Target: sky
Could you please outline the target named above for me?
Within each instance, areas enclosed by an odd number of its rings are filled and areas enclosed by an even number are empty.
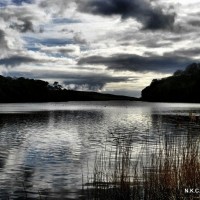
[[[140,97],[142,89],[149,85],[153,79],[158,79],[172,75],[177,69],[183,69],[188,65],[194,62],[199,62],[200,54],[200,13],[199,8],[200,0],[82,0],[0,0],[0,75],[15,77],[24,77],[28,78],[41,79],[52,83],[57,81],[68,89],[100,92]]]

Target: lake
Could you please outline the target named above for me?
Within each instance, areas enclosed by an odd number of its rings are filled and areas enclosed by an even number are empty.
[[[82,185],[82,174],[84,179],[93,166],[96,153],[100,151],[106,144],[111,146],[115,144],[115,139],[120,136],[125,138],[131,135],[131,144],[134,145],[134,154],[139,153],[143,144],[147,141],[153,146],[161,135],[165,134],[168,137],[173,137],[175,133],[183,135],[187,133],[187,127],[194,129],[194,137],[198,137],[197,130],[199,130],[199,122],[191,122],[189,117],[191,113],[198,118],[200,114],[200,104],[160,103],[153,103],[122,101],[111,101],[109,102],[77,102],[55,103],[33,103],[11,104],[0,104],[0,199],[22,199],[26,197],[30,199],[35,199],[45,195],[50,199],[77,199]]]

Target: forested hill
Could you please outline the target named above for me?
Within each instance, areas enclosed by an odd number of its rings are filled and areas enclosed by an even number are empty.
[[[200,63],[194,63],[190,65],[184,70],[179,70],[174,73],[174,75],[160,80],[154,79],[150,85],[143,90],[142,91],[142,100],[146,101],[159,102],[185,102],[200,103]]]
[[[136,98],[123,96],[114,95],[108,94],[104,94],[93,92],[86,92],[69,90],[63,89],[61,85],[60,85],[56,82],[52,85],[45,81],[40,80],[28,79],[22,77],[20,78],[16,78],[6,77],[0,76],[0,102],[2,103],[21,102],[53,102],[76,101],[95,101],[118,100],[137,100]]]

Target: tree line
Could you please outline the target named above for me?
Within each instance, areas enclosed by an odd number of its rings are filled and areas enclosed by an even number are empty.
[[[77,101],[93,101],[116,100],[135,100],[135,98],[130,97],[99,93],[95,92],[88,92],[68,90],[62,87],[58,82],[54,82],[52,85],[45,81],[25,78],[24,77],[16,78],[0,76],[0,101],[1,103],[6,102],[4,103],[19,102],[54,102]]]

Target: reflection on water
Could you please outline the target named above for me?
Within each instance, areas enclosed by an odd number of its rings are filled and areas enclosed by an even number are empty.
[[[82,180],[82,174],[87,175],[88,168],[92,168],[96,151],[100,151],[108,140],[110,145],[114,145],[118,136],[126,138],[131,135],[131,143],[134,145],[135,153],[138,153],[143,143],[148,140],[152,145],[156,143],[160,133],[165,133],[166,137],[170,138],[176,128],[176,134],[187,134],[186,128],[189,124],[189,113],[194,113],[197,117],[200,113],[200,104],[175,104],[131,102],[71,102],[67,103],[52,103],[30,104],[0,104],[0,199],[22,199],[22,197],[38,198],[42,195],[48,194],[48,198],[57,199],[77,198],[77,190],[81,188]],[[199,128],[198,122],[189,128],[194,129],[194,137],[199,137],[195,134]],[[158,131],[162,128],[164,131]]]

